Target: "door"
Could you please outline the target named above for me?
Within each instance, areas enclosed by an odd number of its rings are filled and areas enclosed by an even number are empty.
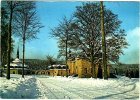
[[[102,73],[102,69],[100,65],[99,64],[98,71],[97,78],[103,78]]]

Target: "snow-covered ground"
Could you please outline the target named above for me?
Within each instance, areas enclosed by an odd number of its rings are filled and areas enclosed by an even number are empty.
[[[130,79],[126,77],[120,77],[117,79],[111,79],[105,80],[101,79],[85,78],[76,78],[70,77],[68,78],[64,77],[60,77],[38,76],[25,76],[25,78],[19,78],[22,76],[17,75],[13,77],[12,76],[11,80],[7,80],[4,78],[0,78],[0,92],[1,98],[30,98],[35,99],[33,98],[40,99],[138,99],[139,97],[139,87],[140,87],[139,83],[139,79],[134,78]]]
[[[36,82],[36,78],[35,78],[32,76],[24,76],[27,78],[21,78],[21,75],[11,75],[11,79],[9,80],[8,80],[4,77],[0,77],[0,97],[2,98],[11,99],[9,98],[14,99],[19,99],[26,98],[30,98],[35,99],[33,98],[38,98],[40,94],[38,93],[40,93],[37,86]]]

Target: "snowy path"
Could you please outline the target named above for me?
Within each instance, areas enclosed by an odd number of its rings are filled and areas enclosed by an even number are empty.
[[[46,77],[48,78],[42,77],[36,77],[38,86],[38,88],[39,86],[41,91],[40,91],[42,95],[41,98],[56,99],[96,99],[110,99],[108,98],[117,99],[119,98],[124,99],[138,99],[139,97],[138,82],[139,84],[138,79],[129,79],[124,77],[119,79],[111,79],[107,80],[97,79],[98,80],[92,79],[78,79],[74,78],[56,77]]]
[[[54,81],[52,80],[47,80],[49,81],[42,79],[44,78],[38,78],[38,83],[39,83],[41,88],[43,89],[42,92],[43,94],[43,98],[47,98],[46,97],[49,99],[65,99],[78,98],[82,98],[80,96],[75,94],[76,93],[73,93],[67,89],[66,89],[62,86],[61,85],[63,84],[54,83]]]

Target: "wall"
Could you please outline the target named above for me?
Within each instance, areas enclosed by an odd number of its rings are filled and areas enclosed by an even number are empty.
[[[66,69],[52,69],[48,70],[34,70],[35,72],[35,74],[42,75],[56,76],[66,76]],[[69,75],[69,68],[67,71]]]
[[[78,77],[82,78],[83,77],[93,77],[93,68],[91,66],[91,62],[87,61],[89,60],[77,58],[74,60],[69,59],[67,63],[69,67],[70,71],[70,75],[78,74]],[[101,65],[102,64],[97,63],[99,64],[95,64],[95,69],[96,77],[101,75],[98,74],[104,75],[103,74],[103,69]],[[108,75],[109,76],[110,75],[109,66],[107,67]],[[102,72],[98,73],[100,71],[99,70]],[[99,68],[100,66],[100,69]]]
[[[10,69],[10,74],[18,74],[18,69]]]

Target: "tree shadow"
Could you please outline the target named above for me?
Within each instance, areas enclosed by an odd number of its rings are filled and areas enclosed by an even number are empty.
[[[93,98],[96,99],[103,99],[114,96],[115,95],[124,94],[132,91],[136,88],[136,84],[134,84],[134,87],[133,85],[132,89],[122,92],[118,93],[111,94],[103,96]],[[139,97],[137,96],[128,98],[126,99],[135,99]]]
[[[36,79],[35,78],[31,78],[25,81],[21,81],[21,83],[16,86],[18,87],[14,88],[13,89],[13,90],[6,89],[2,91],[1,89],[0,94],[1,98],[6,99],[34,99],[38,98],[41,93],[39,91],[36,83]]]

